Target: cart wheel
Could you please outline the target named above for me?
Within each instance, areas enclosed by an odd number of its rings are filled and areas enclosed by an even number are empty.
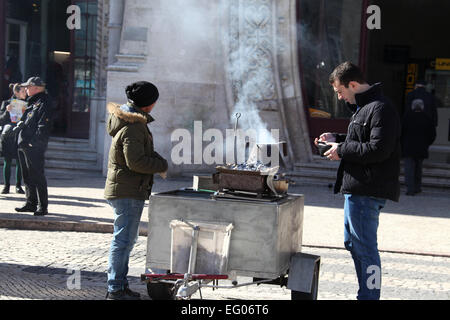
[[[307,293],[291,290],[291,300],[317,300],[318,293],[319,275],[319,264],[316,264],[314,270],[314,275],[313,275],[311,291],[310,293]]]
[[[175,298],[175,285],[173,284],[165,283],[161,283],[155,282],[153,283],[149,282],[151,283],[147,283],[147,290],[149,297],[153,300],[174,300]]]

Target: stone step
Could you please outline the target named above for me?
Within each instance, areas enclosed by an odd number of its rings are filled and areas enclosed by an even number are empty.
[[[329,161],[318,156],[313,156],[313,162],[305,163],[295,163],[293,171],[288,173],[292,180],[296,181],[298,183],[318,184],[322,185],[325,184],[329,185],[335,182],[337,170],[339,166],[339,162]],[[450,164],[432,162],[429,160],[425,160],[423,167],[423,176],[422,181],[425,188],[429,187],[448,190],[450,187]],[[402,160],[401,162],[400,175],[400,182],[404,185],[404,165]]]
[[[89,162],[96,163],[97,161],[97,153],[92,151],[78,151],[70,150],[48,149],[45,156],[47,161],[48,160],[63,160],[80,162]]]
[[[305,164],[300,166],[296,165],[294,172],[300,173],[307,172],[305,173],[321,176],[325,175],[326,176],[333,176],[335,177],[338,167],[326,167],[314,165]],[[444,169],[425,166],[423,168],[423,177],[434,178],[440,180],[450,180],[450,169]],[[404,167],[402,164],[400,171],[400,175],[403,176],[404,174]]]
[[[96,151],[91,148],[88,140],[82,139],[76,139],[55,137],[51,137],[48,146],[45,156],[45,169],[47,174],[50,174],[55,177],[74,176],[86,175],[88,176],[94,173],[98,174],[101,170],[101,161],[98,161],[98,157]],[[2,160],[0,166],[4,165]]]
[[[316,162],[304,163],[298,163],[294,164],[294,168],[295,170],[306,169],[310,169],[314,170],[315,169],[320,170],[333,171],[337,170],[339,166],[339,162],[335,162],[327,161],[328,162],[320,161],[314,161]]]
[[[337,162],[332,162],[321,159],[313,159],[316,161],[309,163],[298,163],[294,165],[294,170],[286,174],[292,179],[292,180],[299,184],[332,185],[335,182],[337,170],[339,163]],[[423,175],[422,181],[424,188],[450,189],[450,166],[446,164],[424,162]],[[404,172],[403,161],[402,163],[399,181],[404,185]]]
[[[88,161],[74,160],[70,161],[64,160],[60,160],[50,159],[46,158],[45,164],[45,168],[48,169],[62,169],[78,171],[82,170],[95,171],[100,171],[101,169],[98,165],[96,161]]]
[[[95,163],[91,162],[73,161],[69,162],[64,160],[52,160],[46,159],[45,162],[45,169],[63,169],[68,170],[66,169],[75,170],[80,170],[97,171],[101,171],[101,168],[98,168],[96,162]],[[1,168],[3,165],[3,161],[1,161],[0,166]],[[13,161],[12,168],[15,168],[15,164]]]
[[[46,167],[45,172],[47,178],[56,180],[75,179],[79,177],[87,177],[94,176],[98,177],[101,172],[101,170],[90,170],[86,169],[80,170],[66,169],[56,168],[52,168]]]
[[[48,150],[70,151],[87,151],[96,152],[90,146],[88,141],[79,139],[80,140],[74,139],[57,139],[51,138],[48,145]]]
[[[327,184],[335,184],[336,174],[331,174],[318,171],[309,171],[301,172],[293,171],[286,173],[288,177],[298,184],[318,184],[322,185]],[[435,178],[431,177],[423,176],[422,183],[424,187],[439,188],[450,189],[450,179],[441,178]],[[403,175],[400,175],[399,180],[402,185],[405,180]]]
[[[45,159],[45,168],[60,169],[83,170],[87,170],[102,171],[98,164],[97,160],[90,156],[79,154],[71,158],[70,157],[70,152],[67,157],[62,155],[59,158],[58,155],[52,155],[52,153],[46,154]],[[1,168],[3,165],[3,160],[1,157],[0,166]],[[15,163],[14,160],[12,166],[15,167]]]
[[[74,138],[60,137],[52,136],[49,138],[49,142],[58,142],[65,143],[84,144],[88,144],[90,140],[86,139],[80,139]]]
[[[45,170],[45,174],[48,179],[60,180],[60,179],[64,180],[68,179],[69,180],[75,180],[80,177],[87,177],[94,176],[98,177],[101,173],[101,169],[93,168],[95,167],[71,168],[66,168],[62,165],[57,165],[50,163],[49,165],[46,161]],[[15,164],[13,161],[12,168],[12,173],[11,178],[14,184],[15,178]],[[2,184],[4,183],[3,179],[3,175],[0,175],[0,183]],[[2,169],[3,161],[1,161],[0,169]]]
[[[298,163],[294,164],[294,168],[319,168],[322,170],[334,170],[338,168],[340,162],[336,161],[330,161],[318,156],[313,156],[313,162],[307,163]],[[433,162],[427,159],[426,158],[423,164],[423,168],[431,173],[436,173],[434,174],[440,175],[450,173],[450,164],[444,163]],[[404,163],[401,159],[401,167],[403,170]]]
[[[46,154],[46,164],[45,162],[46,172],[54,172],[55,174],[68,175],[72,175],[73,173],[90,175],[93,172],[97,172],[102,171],[98,160],[96,151],[91,147],[88,140],[84,139],[76,139],[60,137],[52,137],[51,136]]]

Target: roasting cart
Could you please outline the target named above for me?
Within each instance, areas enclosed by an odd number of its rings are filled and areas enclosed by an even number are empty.
[[[302,252],[302,241],[304,196],[299,194],[289,194],[276,177],[274,169],[267,173],[218,168],[218,172],[210,178],[212,186],[205,188],[199,185],[189,188],[154,194],[149,198],[149,220],[146,265],[146,273],[141,275],[141,280],[146,282],[149,296],[153,299],[189,299],[203,288],[230,289],[251,285],[268,284],[284,286],[291,290],[291,299],[316,299],[318,291],[320,257]],[[238,277],[245,279],[252,279],[243,283],[238,283]]]

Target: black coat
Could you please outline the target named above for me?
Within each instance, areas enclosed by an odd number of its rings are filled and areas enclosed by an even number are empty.
[[[0,154],[5,158],[13,159],[17,159],[17,133],[12,130],[17,124],[11,122],[10,113],[5,109],[11,102],[15,98],[14,95],[11,99],[3,101],[0,108],[0,126],[3,128],[0,131],[0,133],[4,133],[0,137],[0,146],[1,150]],[[9,130],[5,130],[5,128],[8,124],[10,126]]]
[[[423,112],[410,112],[412,113],[407,113],[403,119],[402,126],[402,156],[417,159],[425,159],[429,157],[428,151],[429,147],[434,141],[436,137],[436,129],[431,118],[430,118]]]
[[[0,109],[0,126],[3,126],[11,123],[10,115],[8,111],[7,113],[6,107],[10,104],[14,97],[11,98],[2,102]]]
[[[338,154],[342,159],[339,168],[335,188],[335,193],[354,194],[398,201],[400,193],[399,175],[400,171],[400,152],[401,124],[397,110],[382,93],[381,84],[375,84],[367,91],[355,96],[357,104],[360,108],[351,118],[347,134],[344,142],[339,141],[343,136],[337,135],[337,142],[341,142],[337,150]]]
[[[21,119],[23,123],[20,130],[18,138],[18,144],[19,148],[26,148],[31,147],[38,148],[44,151],[47,147],[51,129],[51,102],[49,96],[45,93],[40,93],[33,96],[28,99],[28,105]]]

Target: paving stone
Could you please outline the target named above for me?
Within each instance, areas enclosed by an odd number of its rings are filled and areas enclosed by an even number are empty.
[[[107,234],[91,233],[33,231],[20,230],[0,229],[0,237],[2,244],[2,254],[0,258],[0,300],[16,299],[35,300],[104,300],[106,292],[106,281],[107,259],[111,236]],[[387,300],[422,300],[426,299],[443,300],[450,300],[450,258],[388,253],[381,252],[381,256],[383,272],[381,298]],[[357,282],[352,260],[348,252],[344,250],[322,248],[304,247],[302,251],[321,256],[321,266],[319,286],[319,300],[352,300],[356,298]],[[290,290],[273,285],[264,284],[237,288],[213,290],[209,288],[202,289],[203,299],[226,300],[231,299],[290,300]],[[137,244],[130,258],[130,286],[142,294],[144,299],[149,299],[145,284],[138,279],[145,267],[146,237],[139,237]],[[80,288],[71,288],[73,270],[80,271]],[[239,283],[250,282],[250,278],[238,277]],[[230,281],[222,281],[221,285],[229,285]],[[192,298],[199,299],[201,294],[197,293]]]

